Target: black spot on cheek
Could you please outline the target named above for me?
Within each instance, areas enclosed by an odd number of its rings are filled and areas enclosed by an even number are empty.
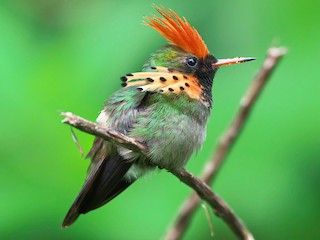
[[[126,84],[125,82],[121,84],[122,87],[126,87],[127,86],[127,82]]]
[[[165,91],[161,89],[160,92],[163,93]]]
[[[129,73],[127,74],[125,75],[127,76],[133,76],[133,74]]]
[[[187,83],[185,83],[186,88],[187,87],[189,87],[191,86]]]
[[[121,81],[126,82],[127,81],[127,77],[123,76],[119,79],[121,79]]]
[[[171,92],[175,91],[171,88],[169,88],[167,89]]]
[[[160,77],[160,80],[163,82],[167,81],[166,80],[164,77]]]
[[[177,76],[173,76],[174,81],[175,80],[178,80],[178,77]]]
[[[143,89],[144,88],[138,87],[137,90],[142,91]]]
[[[151,78],[146,78],[146,80],[150,82],[154,82],[155,81]]]
[[[183,92],[184,88],[185,87],[180,86],[180,90],[182,90]]]
[[[156,70],[157,68],[153,66],[152,65],[151,69]]]
[[[183,74],[184,79],[188,79],[188,77],[184,75]]]

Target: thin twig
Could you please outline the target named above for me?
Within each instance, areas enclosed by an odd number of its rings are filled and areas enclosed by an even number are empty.
[[[210,235],[213,239],[214,235],[214,233],[213,220],[211,216],[210,212],[206,204],[202,203],[204,204],[201,204],[201,205],[204,210],[208,223],[210,231]]]
[[[203,200],[204,200],[214,209],[215,213],[225,221],[232,230],[239,238],[246,239],[251,235],[242,222],[237,217],[226,203],[218,196],[212,192],[209,186],[198,178],[194,176],[183,168],[179,169],[166,169],[173,174],[183,182],[195,190]],[[139,152],[146,155],[148,151],[147,147],[135,140],[113,130],[110,130],[73,114],[73,113],[68,112],[66,113],[61,113],[61,115],[65,117],[61,122],[72,126],[80,130],[88,133],[102,138],[107,141],[110,141],[117,145],[125,147],[134,151]]]
[[[74,132],[72,127],[70,127],[71,131],[72,138],[76,145],[83,159],[84,155],[84,152],[82,147],[75,133]]]
[[[280,48],[272,47],[268,49],[267,56],[260,70],[249,87],[247,91],[241,100],[238,111],[228,129],[222,134],[211,161],[207,162],[203,170],[201,179],[208,184],[211,184],[216,176],[222,164],[240,133],[246,121],[253,106],[266,83],[282,56],[286,55],[286,48]],[[189,226],[192,217],[200,202],[200,200],[197,194],[193,193],[182,205],[173,224],[169,229],[165,238],[167,240],[175,240],[180,239]]]

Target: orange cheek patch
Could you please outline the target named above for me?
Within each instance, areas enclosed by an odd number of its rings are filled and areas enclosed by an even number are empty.
[[[141,72],[131,73],[126,75],[121,78],[124,87],[129,87],[136,86],[139,90],[143,91],[147,91],[156,92],[163,94],[181,94],[185,93],[192,99],[203,99],[202,90],[200,86],[196,77],[192,75],[183,74],[179,72],[175,71],[169,71],[168,68],[162,67],[153,67],[154,72]]]

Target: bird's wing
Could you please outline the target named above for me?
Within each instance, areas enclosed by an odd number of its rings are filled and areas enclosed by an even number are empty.
[[[104,108],[99,115],[97,119],[97,122],[107,128],[115,130],[123,134],[127,135],[129,130],[131,129],[136,120],[136,118],[139,113],[144,107],[144,103],[148,95],[148,92],[141,92],[134,87],[129,88],[124,88],[118,91],[111,96],[105,104]],[[104,141],[100,138],[96,137],[94,141],[93,145],[86,158],[91,158],[91,163],[88,169],[88,176],[91,172],[95,167],[95,166],[101,158],[107,158],[107,156],[113,155],[118,152],[117,147],[113,144]]]
[[[134,180],[129,181],[123,178],[134,162],[125,159],[121,156],[119,154],[116,146],[97,137],[88,155],[91,159],[91,163],[88,171],[88,175],[82,188],[79,194],[72,205],[65,218],[62,225],[64,227],[70,226],[78,217],[81,213],[85,213],[103,205],[125,190]],[[147,93],[142,93],[135,88],[130,89],[126,88],[119,91],[112,95],[106,103],[106,106],[99,116],[97,121],[104,126],[109,127],[125,134],[128,132],[135,120],[136,116],[142,107],[144,98]]]

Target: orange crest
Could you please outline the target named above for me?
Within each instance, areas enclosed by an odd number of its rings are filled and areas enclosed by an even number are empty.
[[[189,24],[186,18],[181,19],[174,11],[170,9],[168,10],[163,7],[161,8],[155,6],[155,9],[164,17],[162,18],[153,15],[153,18],[147,17],[145,18],[150,21],[145,24],[152,27],[165,37],[168,41],[182,49],[182,50],[193,54],[199,58],[203,58],[207,56],[209,52],[206,45],[197,31],[194,27]]]

